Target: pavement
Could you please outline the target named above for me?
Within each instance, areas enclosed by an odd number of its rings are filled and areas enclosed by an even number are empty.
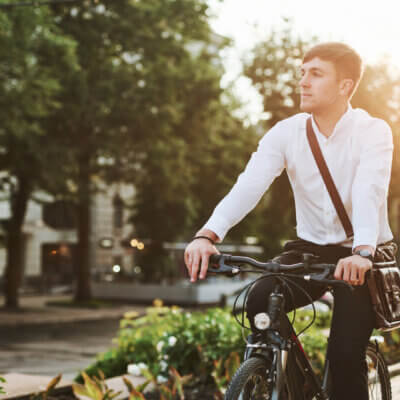
[[[11,311],[1,308],[4,304],[4,298],[0,298],[0,371],[6,380],[5,389],[7,393],[0,396],[0,400],[7,399],[29,399],[30,394],[43,390],[56,374],[62,372],[63,379],[57,386],[61,392],[66,389],[70,391],[72,380],[76,375],[77,365],[88,366],[97,354],[110,347],[110,338],[114,336],[119,320],[127,313],[144,314],[148,306],[117,302],[111,302],[106,306],[99,308],[68,307],[61,305],[71,301],[71,295],[31,295],[20,297],[20,309]],[[126,390],[121,378],[107,381],[108,386],[116,390]],[[141,379],[130,377],[135,385],[141,383]],[[101,331],[96,336],[96,329]]]
[[[71,295],[63,295],[61,296],[24,296],[20,298],[20,310],[14,311],[10,311],[0,308],[0,330],[22,327],[51,324],[68,323],[83,321],[92,321],[106,319],[119,319],[127,312],[135,311],[140,314],[145,312],[146,306],[115,302],[110,307],[98,308],[80,308],[48,305],[49,301],[55,304],[70,301]],[[4,298],[0,298],[0,307],[4,306]]]

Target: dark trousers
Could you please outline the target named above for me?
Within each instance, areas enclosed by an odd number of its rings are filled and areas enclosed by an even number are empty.
[[[374,326],[374,317],[367,284],[356,286],[352,294],[347,288],[335,288],[333,293],[334,297],[334,305],[328,350],[333,391],[331,400],[369,400],[367,381],[366,349]],[[320,257],[318,262],[325,263],[337,263],[339,259],[351,255],[351,249],[334,245],[321,246],[302,240],[297,240],[286,245],[283,253],[273,259],[286,265],[302,261],[298,252],[312,253]],[[254,330],[253,320],[255,315],[260,312],[265,312],[267,298],[272,291],[276,283],[274,279],[263,279],[252,288],[247,303],[247,314],[250,324]],[[298,289],[292,286],[293,297],[289,294],[288,289],[284,290],[286,312],[310,303],[309,299]],[[305,289],[314,301],[321,297],[326,292],[327,288],[317,284],[294,278],[295,282]],[[287,317],[282,324],[289,324]]]

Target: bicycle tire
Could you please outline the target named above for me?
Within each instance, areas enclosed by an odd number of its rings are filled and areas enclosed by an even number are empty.
[[[264,397],[258,397],[261,399],[267,399],[271,396],[267,392],[271,389],[267,387],[266,374],[268,366],[266,359],[255,357],[243,362],[234,375],[229,385],[225,395],[225,400],[247,400],[256,399],[257,397],[251,395],[250,390],[253,390],[257,384],[264,385],[264,387],[260,386],[259,389],[264,391]],[[259,378],[257,383],[255,378]]]
[[[368,379],[368,388],[369,392],[370,400],[392,400],[392,395],[390,377],[388,367],[386,362],[384,358],[377,348],[374,343],[369,343],[367,350]]]

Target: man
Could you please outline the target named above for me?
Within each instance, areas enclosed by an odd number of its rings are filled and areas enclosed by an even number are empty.
[[[345,289],[338,289],[334,291],[335,302],[328,354],[331,366],[334,400],[368,400],[365,352],[373,327],[374,319],[365,274],[371,267],[376,246],[393,238],[388,222],[387,201],[393,150],[392,132],[387,123],[371,116],[362,109],[352,109],[350,101],[362,76],[362,62],[360,56],[350,47],[341,43],[324,43],[314,47],[306,53],[301,69],[300,87],[302,112],[276,124],[261,140],[245,169],[227,196],[219,203],[211,217],[185,250],[185,260],[192,282],[206,277],[209,255],[218,252],[213,243],[222,241],[228,230],[252,210],[275,178],[286,168],[295,198],[298,240],[286,246],[285,250],[293,249],[318,255],[321,262],[337,263],[334,276],[356,286],[353,294]],[[312,115],[312,125],[326,162],[353,227],[354,237],[348,239],[321,176],[310,148],[306,133],[306,121]],[[271,282],[263,280],[251,290],[247,305],[247,314],[252,327],[255,331],[252,321],[256,313],[264,311],[266,295],[271,288]],[[308,282],[303,285],[314,300],[321,296],[326,289]],[[299,290],[295,290],[295,308],[310,302]],[[275,258],[283,263],[296,262],[289,251]],[[288,301],[287,312],[291,309]]]

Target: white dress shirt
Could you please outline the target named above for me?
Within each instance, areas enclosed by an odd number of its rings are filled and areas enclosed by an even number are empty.
[[[337,123],[331,135],[327,138],[319,130],[313,118],[313,127],[326,162],[353,226],[354,239],[348,239],[321,176],[309,145],[306,134],[306,121],[310,114],[304,113],[297,114],[278,123],[263,136],[259,143],[258,148],[252,155],[244,171],[239,176],[234,186],[218,205],[204,227],[216,233],[221,242],[229,229],[243,219],[255,206],[277,176],[286,168],[292,189],[294,194],[298,237],[317,244],[340,244],[347,246],[369,245],[374,247],[393,238],[388,222],[387,201],[393,150],[393,140],[390,126],[381,119],[371,117],[367,112],[361,109],[352,109],[350,105],[346,112]]]

